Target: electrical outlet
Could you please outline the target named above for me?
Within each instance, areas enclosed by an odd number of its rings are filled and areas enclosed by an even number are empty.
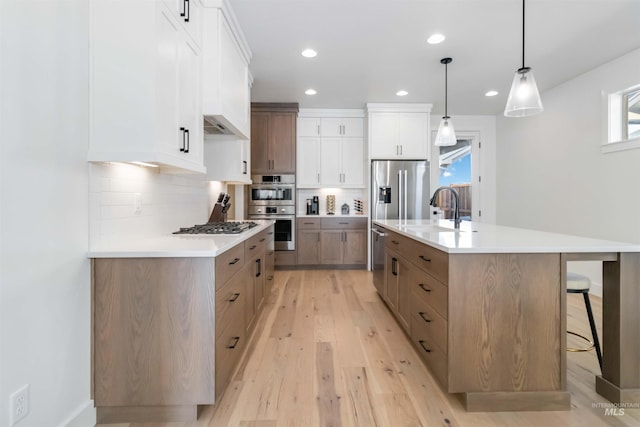
[[[29,386],[30,385],[26,384],[13,393],[10,397],[10,426],[13,426],[17,423],[22,419],[28,415],[29,411]]]
[[[142,202],[141,193],[135,193],[134,196],[134,214],[140,214],[142,211]]]

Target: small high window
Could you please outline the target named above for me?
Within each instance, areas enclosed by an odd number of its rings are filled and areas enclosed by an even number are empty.
[[[623,119],[623,139],[628,140],[638,138],[640,138],[640,88],[637,88],[625,93],[622,98],[623,100],[623,114],[626,113]]]
[[[608,96],[608,132],[607,143],[618,143],[635,142],[640,141],[640,86],[636,86],[619,92],[613,93]]]

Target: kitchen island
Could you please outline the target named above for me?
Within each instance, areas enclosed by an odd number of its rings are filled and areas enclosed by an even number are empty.
[[[197,419],[198,405],[210,405],[218,401],[246,348],[267,295],[273,285],[274,237],[273,221],[256,221],[258,225],[239,234],[223,235],[167,235],[133,241],[120,241],[93,247],[88,255],[92,260],[92,395],[97,411],[97,423],[186,421]]]
[[[457,231],[450,220],[433,223],[428,220],[387,220],[372,222],[385,230],[384,284],[381,294],[411,338],[415,348],[448,393],[460,393],[467,411],[569,410],[571,397],[567,391],[566,355],[566,274],[568,261],[603,261],[603,374],[596,377],[596,391],[614,403],[637,404],[640,400],[640,245],[608,241],[465,221]]]

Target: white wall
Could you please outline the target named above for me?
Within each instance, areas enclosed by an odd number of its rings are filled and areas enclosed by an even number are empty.
[[[86,257],[88,237],[88,169],[86,160],[88,125],[88,0],[48,1],[3,1],[0,21],[2,69],[0,168],[1,234],[0,340],[2,344],[0,366],[0,426],[9,426],[9,395],[25,383],[30,384],[30,414],[17,425],[24,427],[61,426],[72,422],[75,416],[93,408],[89,399],[90,371],[90,300],[89,261]]]
[[[614,240],[640,243],[640,226],[635,219],[640,206],[637,188],[640,181],[640,150],[601,154],[602,134],[602,91],[616,91],[640,82],[640,49],[626,55],[541,94],[545,110],[542,114],[528,118],[510,119],[499,116],[497,123],[497,192],[498,224],[509,225]]]
[[[621,90],[640,83],[640,50],[636,50],[541,94],[545,110],[542,114],[528,118],[510,119],[500,116],[497,121],[497,222],[501,224],[604,239],[640,243],[640,226],[636,219],[640,206],[637,188],[640,181],[640,149],[602,154],[601,149],[604,121],[602,94]],[[579,272],[589,275],[595,283],[595,293],[599,293],[601,278],[599,267],[589,263],[570,267]]]

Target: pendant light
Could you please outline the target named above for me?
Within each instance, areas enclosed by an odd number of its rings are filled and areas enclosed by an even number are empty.
[[[531,68],[525,66],[525,0],[522,0],[522,67],[516,71],[508,98],[504,113],[505,117],[522,117],[534,115],[542,112],[543,108],[542,104],[535,80]]]
[[[435,146],[451,146],[456,144],[457,142],[453,125],[451,119],[448,115],[447,102],[448,95],[447,90],[447,65],[452,62],[452,58],[443,58],[440,62],[445,65],[445,114],[441,119],[435,141]]]

